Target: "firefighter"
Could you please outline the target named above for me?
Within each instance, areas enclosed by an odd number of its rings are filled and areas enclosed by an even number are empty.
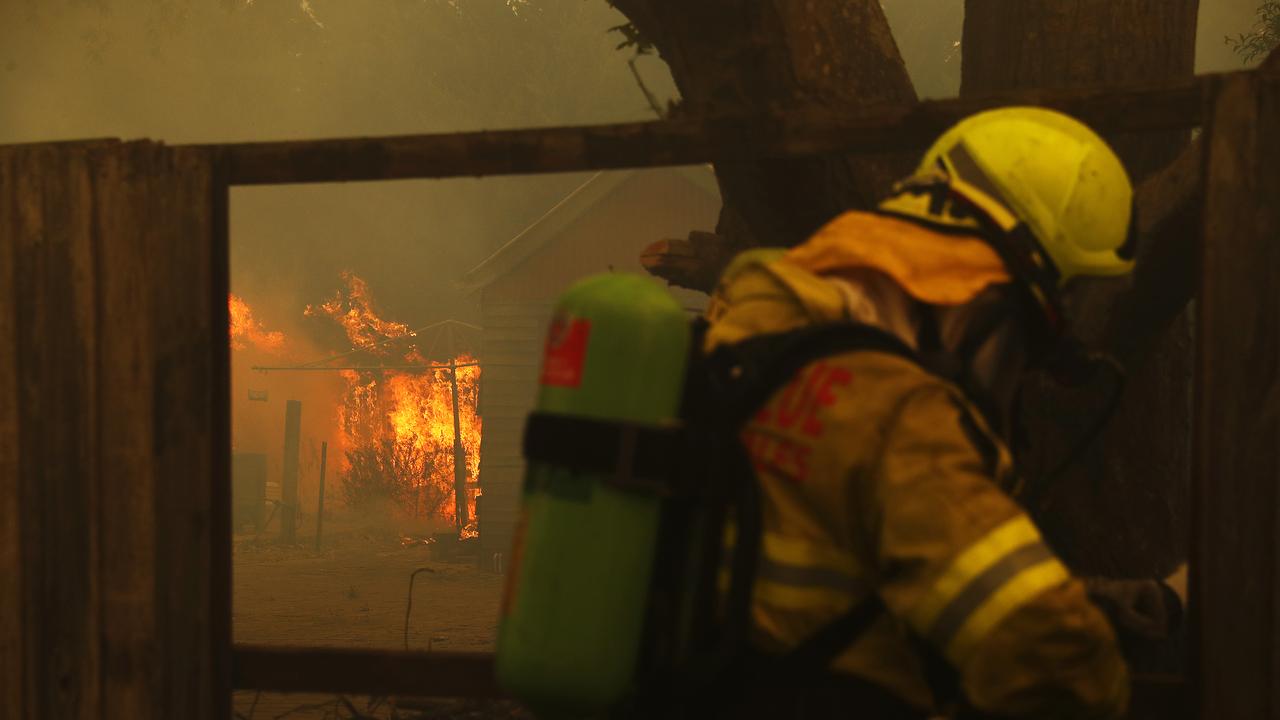
[[[981,113],[960,123],[937,141],[914,174],[873,212],[845,212],[793,250],[755,250],[735,259],[722,278],[708,311],[707,353],[755,337],[824,324],[851,323],[871,327],[904,346],[904,353],[854,349],[811,361],[774,394],[746,425],[741,436],[760,485],[763,529],[751,606],[753,641],[762,652],[783,655],[854,609],[873,601],[884,607],[830,662],[822,681],[749,693],[749,710],[784,717],[848,715],[859,705],[867,717],[929,717],[949,701],[934,669],[938,658],[953,672],[965,706],[985,716],[1016,718],[1119,718],[1128,706],[1128,676],[1113,629],[1015,500],[1021,488],[1006,443],[1019,378],[1031,367],[1061,362],[1066,347],[1062,287],[1077,276],[1114,276],[1129,273],[1133,187],[1119,159],[1103,140],[1076,120],[1051,111],[1018,107]]]

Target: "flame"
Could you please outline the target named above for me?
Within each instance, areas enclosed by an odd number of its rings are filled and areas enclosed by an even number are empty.
[[[423,370],[340,370],[345,386],[336,410],[340,466],[346,483],[367,482],[415,514],[457,525],[456,486],[459,479],[465,484],[466,521],[460,531],[463,538],[478,536],[475,513],[481,430],[478,403],[480,368],[475,358],[463,352],[442,363],[432,363],[416,347],[416,335],[406,324],[382,318],[366,282],[351,272],[342,273],[343,286],[326,302],[305,307],[306,316],[331,319],[342,327],[352,347],[361,351],[350,364],[422,365]],[[243,298],[229,295],[231,348],[239,351],[250,347],[279,355],[286,353],[286,338],[282,332],[265,330]],[[459,477],[455,477],[455,458],[464,458]],[[455,383],[457,402],[457,438],[455,442]]]
[[[454,394],[452,375],[456,375],[458,406],[458,448],[464,457],[463,475],[467,522],[462,530],[463,537],[476,537],[474,481],[478,474],[481,422],[478,412],[479,367],[475,358],[463,352],[446,363],[432,364],[413,343],[414,333],[407,325],[380,317],[366,281],[350,272],[344,272],[344,286],[329,301],[306,308],[305,315],[330,318],[343,327],[352,346],[384,359],[398,357],[406,364],[430,366],[425,372],[342,370],[347,388],[337,416],[343,443],[346,469],[350,474],[352,457],[372,458],[382,453],[377,472],[396,476],[390,479],[401,493],[396,497],[412,512],[456,524]]]
[[[394,374],[387,377],[385,389],[388,400],[388,417],[395,442],[405,444],[424,453],[426,460],[424,486],[418,493],[426,513],[456,523],[454,483],[459,479],[464,483],[477,477],[481,423],[477,410],[479,369],[474,358],[462,353],[444,367],[421,375]],[[474,493],[467,488],[463,494],[467,502],[466,516],[469,526],[475,515]],[[456,375],[458,402],[458,440],[455,446],[455,434],[452,375]],[[465,459],[460,478],[455,476],[455,450],[462,452]]]
[[[230,330],[230,345],[233,350],[243,350],[251,346],[256,349],[279,355],[284,352],[285,336],[281,331],[266,331],[254,317],[251,307],[241,298],[233,294],[229,294]]]
[[[326,316],[335,320],[343,327],[353,347],[366,350],[384,356],[390,354],[392,350],[388,345],[387,340],[414,336],[413,332],[403,323],[383,320],[378,314],[366,281],[348,271],[343,271],[342,276],[345,287],[338,290],[334,297],[318,306],[308,305],[303,314],[310,317]]]

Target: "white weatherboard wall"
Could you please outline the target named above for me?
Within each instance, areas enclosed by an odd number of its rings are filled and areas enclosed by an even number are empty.
[[[557,297],[575,281],[598,272],[643,272],[638,257],[646,246],[661,239],[684,237],[691,230],[711,230],[715,225],[721,204],[713,177],[707,168],[666,168],[654,170],[601,173],[592,176],[545,215],[464,277],[463,283],[481,293],[482,333],[480,408],[483,426],[479,482],[483,493],[480,510],[480,535],[486,565],[496,553],[508,554],[517,518],[524,471],[521,446],[524,422],[536,399],[544,336]],[[673,295],[693,313],[705,305],[706,295],[672,288]]]
[[[534,405],[541,358],[543,336],[553,308],[552,304],[500,304],[484,305],[482,314],[484,327],[482,383],[479,402],[483,423],[483,433],[479,474],[483,491],[481,525],[481,539],[486,559],[494,553],[506,553],[514,530],[524,470],[521,445],[524,421]]]

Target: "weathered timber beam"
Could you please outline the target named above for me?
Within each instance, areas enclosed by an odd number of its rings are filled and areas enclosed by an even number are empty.
[[[443,364],[426,365],[422,364],[377,365],[311,366],[313,365],[291,366],[251,366],[251,370],[260,372],[281,371],[340,371],[344,370],[365,371],[403,371],[424,372],[439,370],[450,370],[456,368],[478,367],[481,363]]]
[[[1191,142],[1174,162],[1142,183],[1137,189],[1136,202],[1141,240],[1138,251],[1138,261],[1130,286],[1113,305],[1101,344],[1131,369],[1142,364],[1165,330],[1193,297],[1200,281],[1199,244],[1202,227],[1204,141],[1202,137]],[[1280,49],[1276,49],[1258,68],[1260,74],[1280,74]],[[1231,75],[1204,79],[1218,87],[1228,84]]]
[[[1130,369],[1140,366],[1150,354],[1168,327],[1192,298],[1198,284],[1198,249],[1203,188],[1202,176],[1203,156],[1202,140],[1198,138],[1187,146],[1174,162],[1142,183],[1136,193],[1137,219],[1141,235],[1136,266],[1129,285],[1111,305],[1101,344]]]
[[[217,184],[207,151],[163,147],[155,143],[88,141],[0,147],[0,718],[142,718],[227,719],[231,713],[225,648],[230,638],[230,526],[220,508],[230,506],[230,399],[225,238],[219,236]]]
[[[1191,557],[1193,630],[1198,633],[1195,660],[1199,674],[1200,719],[1207,720],[1280,720],[1280,455],[1275,451],[1280,440],[1280,245],[1276,241],[1280,225],[1280,135],[1280,74],[1263,74],[1229,80],[1216,99],[1205,135],[1203,238],[1198,314],[1198,380],[1195,417],[1196,444],[1192,507],[1196,510]]]
[[[1146,88],[1026,91],[975,98],[920,102],[912,106],[872,107],[854,115],[814,107],[769,117],[701,119],[683,118],[641,123],[386,137],[226,144],[214,146],[232,185],[282,184],[432,178],[598,170],[696,164],[725,160],[818,156],[826,154],[875,154],[919,149],[961,118],[984,109],[1011,104],[1029,104],[1061,109],[1106,132],[1140,132],[1192,128],[1201,124],[1210,75],[1164,86]]]
[[[376,651],[335,648],[292,648],[237,645],[234,650],[234,688],[280,692],[392,695],[406,697],[507,698],[494,681],[493,655],[481,653]],[[1138,675],[1133,678],[1133,700],[1130,718],[1137,720],[1174,717],[1168,711],[1186,704],[1186,685],[1180,678],[1152,675]]]
[[[386,651],[335,648],[271,647],[236,645],[233,650],[233,684],[234,688],[281,692],[313,692],[444,697],[498,698],[503,696],[494,679],[493,655],[480,653]]]

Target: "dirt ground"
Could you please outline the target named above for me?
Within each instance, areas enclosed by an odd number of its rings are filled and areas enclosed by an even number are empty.
[[[279,543],[275,527],[260,535],[237,535],[233,542],[233,636],[236,643],[275,645],[312,645],[403,650],[406,645],[405,622],[410,576],[418,568],[406,640],[410,650],[489,651],[493,650],[502,577],[467,561],[446,562],[432,555],[435,547],[424,543],[425,534],[408,534],[386,527],[338,518],[327,522],[322,550],[315,551],[313,535],[300,531],[308,544],[288,546]],[[291,695],[237,691],[233,700],[236,717],[257,720],[276,718],[315,718],[390,717],[491,718],[520,716],[517,710],[505,705],[441,702],[413,711],[392,708],[388,701],[315,695]]]

